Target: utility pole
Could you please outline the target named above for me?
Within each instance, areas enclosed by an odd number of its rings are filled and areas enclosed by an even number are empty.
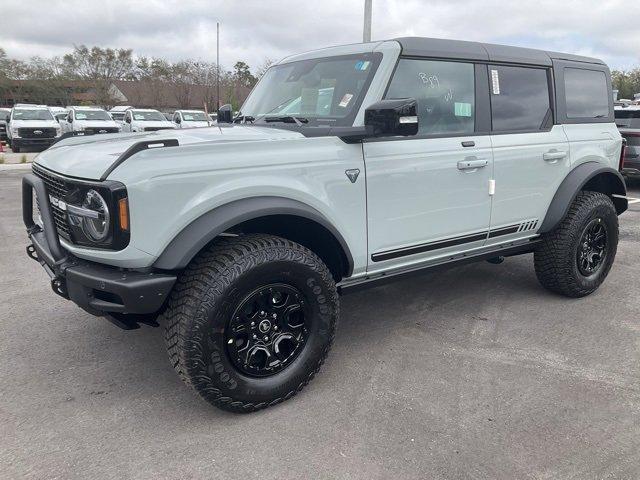
[[[372,13],[372,0],[365,0],[364,11],[364,18],[363,39],[363,43],[371,42],[371,35]]]
[[[219,21],[216,24],[216,32],[217,36],[216,49],[217,50],[216,55],[216,104],[217,102],[216,108],[216,112],[220,107],[220,73],[219,50]]]

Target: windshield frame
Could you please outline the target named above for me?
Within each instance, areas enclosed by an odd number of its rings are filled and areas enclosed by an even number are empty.
[[[256,118],[254,122],[262,125],[269,124],[273,127],[274,123],[267,123],[264,118],[271,117],[287,117],[291,116],[308,119],[308,121],[299,127],[316,127],[321,126],[326,127],[353,126],[355,119],[360,111],[362,104],[377,73],[383,58],[383,52],[372,52],[368,51],[358,53],[338,55],[332,55],[295,60],[289,62],[281,63],[271,66],[252,90],[240,109],[241,115],[255,116]],[[296,63],[302,62],[313,61],[319,63],[323,61],[342,61],[345,60],[362,60],[371,62],[369,73],[357,96],[349,113],[344,116],[313,116],[302,113],[298,114],[272,112],[270,113],[263,113],[256,116],[253,112],[247,111],[245,107],[259,90],[260,86],[263,82],[270,70],[282,67],[290,66]],[[284,106],[298,98],[294,97],[283,101]]]

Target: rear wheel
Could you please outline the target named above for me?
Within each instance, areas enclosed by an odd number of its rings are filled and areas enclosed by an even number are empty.
[[[534,255],[535,270],[539,281],[548,290],[570,297],[582,297],[594,292],[608,275],[616,255],[618,239],[618,220],[616,211],[612,201],[607,195],[597,192],[584,191],[578,194],[565,218],[553,231],[542,235],[542,243]]]
[[[331,272],[315,254],[299,244],[271,235],[248,235],[243,237],[224,238],[197,256],[178,280],[163,316],[166,328],[166,339],[170,359],[181,378],[210,403],[220,408],[236,412],[249,412],[269,406],[292,397],[308,383],[319,369],[327,355],[333,339],[338,313],[338,296]]]

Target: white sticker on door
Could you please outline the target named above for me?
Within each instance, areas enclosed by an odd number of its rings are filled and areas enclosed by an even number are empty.
[[[500,94],[500,90],[499,75],[497,70],[492,69],[491,72],[492,86],[492,90],[494,95],[498,95]]]

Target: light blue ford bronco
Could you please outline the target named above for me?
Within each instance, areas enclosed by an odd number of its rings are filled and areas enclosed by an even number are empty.
[[[614,261],[618,239],[618,216],[627,209],[625,184],[620,174],[621,136],[616,129],[609,69],[599,60],[580,56],[488,44],[421,38],[400,39],[328,48],[286,58],[269,69],[233,119],[229,106],[220,108],[216,127],[64,138],[39,156],[23,183],[23,215],[31,243],[26,252],[48,272],[53,290],[92,314],[104,316],[122,328],[164,324],[170,360],[180,376],[211,404],[235,412],[253,411],[291,398],[311,380],[326,358],[336,331],[340,293],[424,269],[533,252],[535,270],[542,286],[553,292],[575,298],[590,294],[604,281]]]

